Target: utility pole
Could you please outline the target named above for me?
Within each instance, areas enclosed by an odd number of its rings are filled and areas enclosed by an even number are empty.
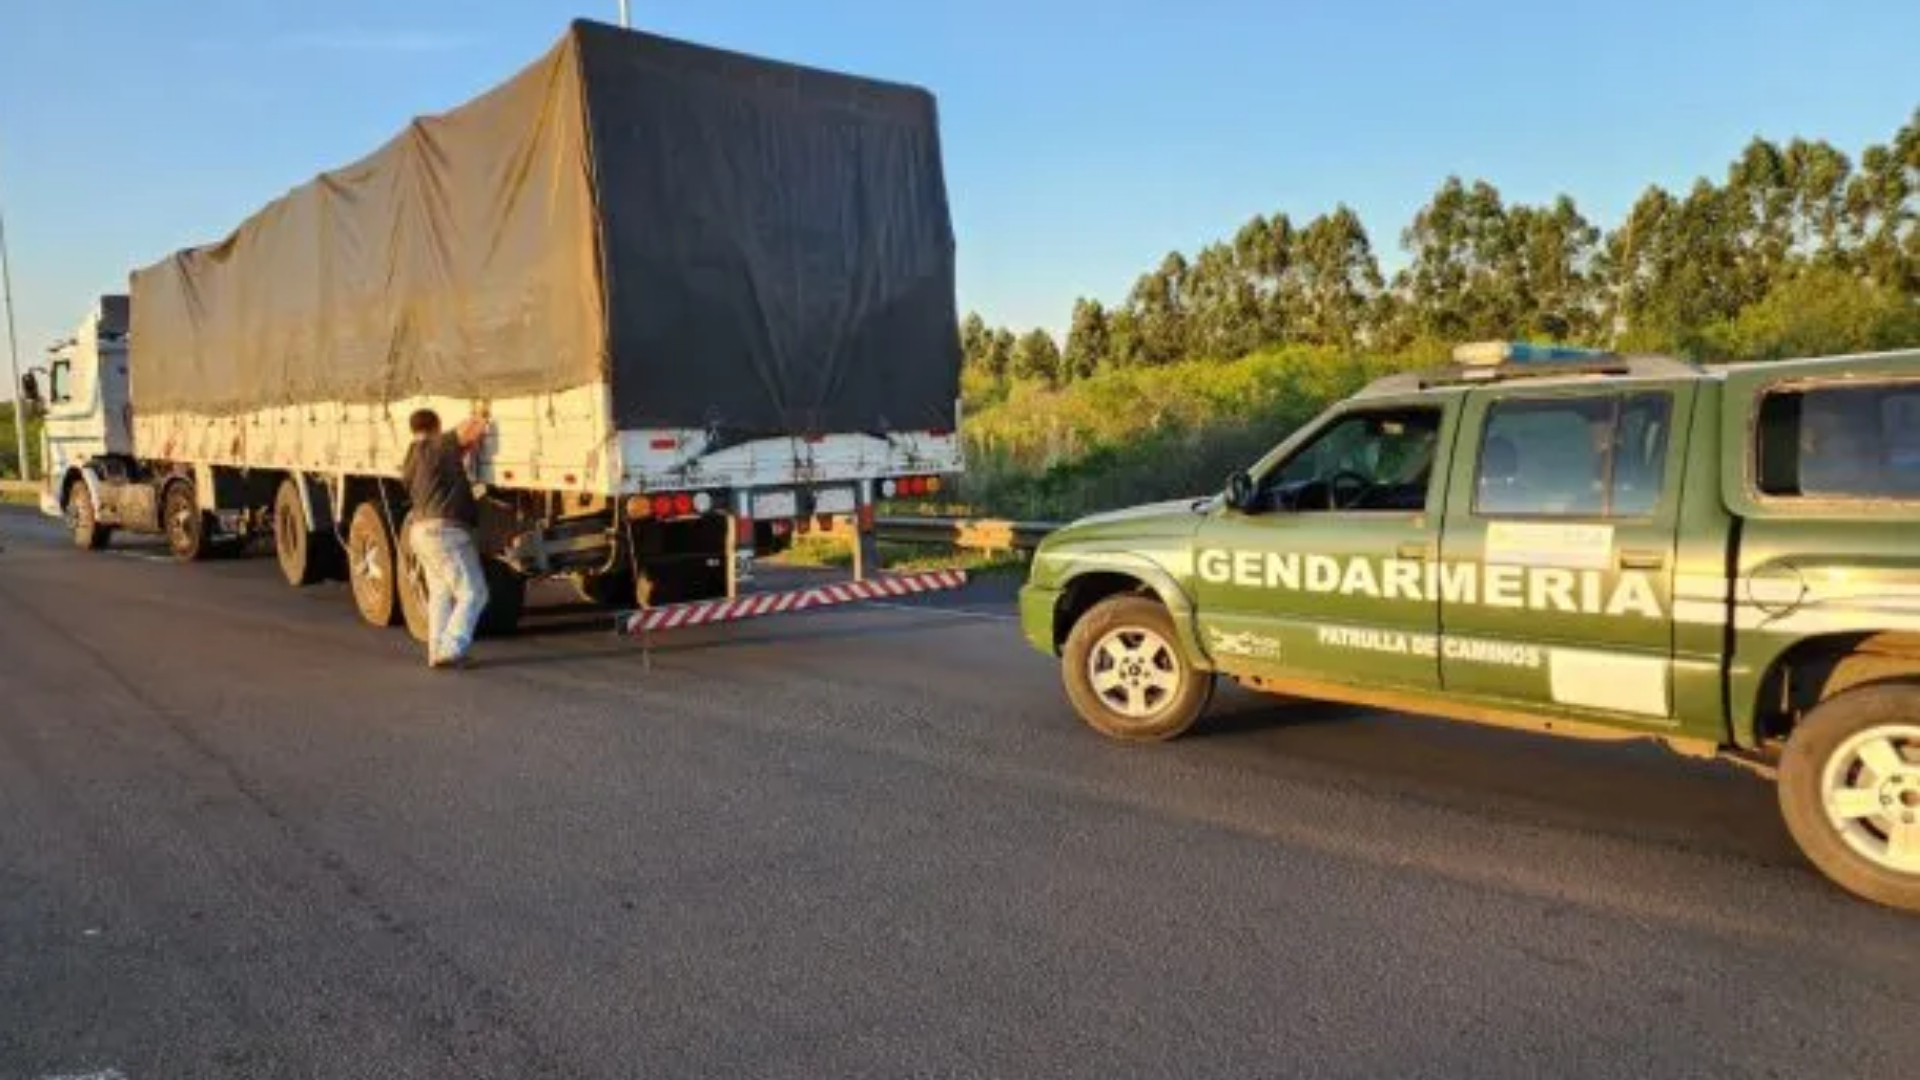
[[[7,316],[7,331],[14,403],[14,428],[21,480],[32,480],[32,472],[28,456],[27,429],[27,403],[22,395],[10,269],[3,212],[0,212],[0,299],[4,299]]]
[[[631,28],[630,19],[629,4],[630,0],[619,0],[619,15],[620,25],[624,28]]]

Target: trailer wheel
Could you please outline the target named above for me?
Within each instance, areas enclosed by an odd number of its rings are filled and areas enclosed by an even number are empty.
[[[524,608],[526,580],[504,562],[482,557],[481,562],[489,597],[475,628],[476,636],[495,637],[511,635],[516,629]],[[400,570],[396,586],[402,615],[409,634],[417,641],[425,643],[430,633],[428,610],[428,588],[422,569],[413,554],[408,538],[410,517],[402,523],[402,537],[396,546]]]
[[[394,539],[382,518],[380,508],[371,502],[363,502],[356,509],[351,519],[348,537],[348,571],[356,608],[364,621],[373,626],[384,627],[395,625],[402,614],[396,591],[397,574]]]
[[[489,595],[489,600],[479,619],[476,631],[478,636],[489,637],[509,636],[515,633],[524,610],[527,580],[505,562],[485,557],[481,560]]]
[[[313,531],[295,482],[289,479],[282,481],[276,495],[273,514],[273,533],[276,555],[284,577],[290,586],[301,587],[317,584],[333,571],[338,546],[328,534]]]
[[[404,624],[409,634],[418,642],[426,643],[429,637],[428,592],[423,569],[412,551],[410,543],[412,516],[410,512],[400,525],[400,533],[395,545],[399,570],[396,582],[396,588]]]
[[[1164,605],[1140,596],[1119,596],[1098,603],[1073,625],[1062,654],[1062,673],[1069,699],[1084,722],[1103,734],[1122,741],[1165,741],[1184,733],[1198,719],[1212,697],[1213,681],[1210,674],[1196,670],[1181,650],[1172,619]]]
[[[1785,822],[1802,852],[1828,878],[1854,894],[1901,910],[1920,911],[1920,683],[1895,682],[1870,685],[1844,692],[1817,706],[1791,735],[1779,766],[1779,797]]]
[[[590,576],[584,575],[575,576],[572,581],[574,591],[581,601],[603,607],[618,609],[630,609],[638,606],[636,580],[629,571],[616,571],[610,573]]]
[[[91,491],[83,480],[76,479],[68,487],[66,499],[66,517],[75,545],[84,550],[100,550],[107,546],[113,530],[109,527],[100,525],[97,516],[97,510]]]
[[[182,479],[168,485],[164,492],[162,508],[165,534],[171,554],[179,561],[199,561],[210,555],[206,515],[201,511],[193,485]]]

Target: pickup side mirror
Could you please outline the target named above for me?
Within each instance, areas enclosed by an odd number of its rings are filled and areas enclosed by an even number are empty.
[[[1250,474],[1243,470],[1237,470],[1228,477],[1225,495],[1225,500],[1228,507],[1238,512],[1247,512],[1252,509],[1256,496],[1256,489]]]

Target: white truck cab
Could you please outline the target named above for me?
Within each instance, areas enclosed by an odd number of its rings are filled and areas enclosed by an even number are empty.
[[[44,416],[42,456],[45,478],[39,502],[43,511],[56,517],[63,514],[63,494],[73,483],[87,484],[98,503],[98,463],[103,459],[133,456],[128,345],[129,305],[126,295],[102,296],[71,337],[54,345],[49,352],[43,396]]]

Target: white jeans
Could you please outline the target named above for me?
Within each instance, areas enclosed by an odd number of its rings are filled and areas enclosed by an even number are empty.
[[[457,658],[465,654],[472,641],[477,620],[488,602],[489,594],[472,533],[462,525],[449,521],[432,520],[417,522],[410,526],[409,538],[412,551],[422,569],[427,586],[428,648],[430,660]]]

